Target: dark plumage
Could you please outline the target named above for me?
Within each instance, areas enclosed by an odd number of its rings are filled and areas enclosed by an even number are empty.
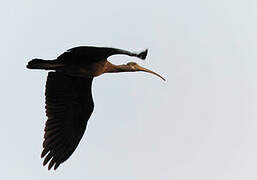
[[[41,156],[44,160],[43,165],[45,165],[49,162],[48,167],[49,171],[53,166],[56,170],[59,166],[59,165],[69,158],[75,150],[79,143],[86,129],[87,123],[94,109],[94,104],[91,91],[92,82],[93,78],[104,73],[143,71],[157,75],[164,80],[160,75],[152,71],[142,67],[133,62],[128,63],[125,65],[114,65],[107,61],[107,57],[117,54],[123,54],[140,58],[145,59],[147,54],[147,50],[140,53],[133,53],[128,51],[112,48],[106,48],[81,46],[79,47],[73,48],[62,54],[54,60],[33,59],[28,63],[27,68],[32,69],[40,69],[53,70],[56,72],[49,72],[47,78],[45,95],[46,97],[46,114],[48,118],[46,122],[43,146],[43,150]]]
[[[86,64],[89,64],[97,62],[103,59],[107,59],[110,56],[118,54],[122,54],[126,55],[133,56],[143,59],[145,59],[147,54],[147,50],[143,51],[140,53],[135,53],[124,50],[114,48],[102,47],[101,47],[82,46],[78,47],[72,48],[62,54],[56,59],[59,60],[60,60],[66,63],[72,63],[70,64],[76,63],[74,64],[81,63],[85,64],[85,60],[86,60]]]
[[[48,118],[45,128],[45,132],[43,146],[44,149],[41,155],[42,158],[46,156],[44,162],[44,166],[51,159],[49,166],[49,170],[54,164],[54,170],[63,162],[69,158],[76,148],[85,131],[88,119],[93,111],[94,105],[91,92],[92,78],[71,77],[58,72],[49,72],[46,85],[46,114]]]
[[[54,60],[50,60],[34,59],[29,62],[27,66],[30,69],[59,69],[64,66],[62,65],[74,65],[78,66],[83,64],[84,66],[87,65],[101,61],[104,59],[106,59],[110,56],[114,55],[121,54],[137,57],[143,60],[146,58],[148,52],[147,48],[146,50],[141,52],[142,53],[135,53],[124,50],[113,48],[103,47],[81,46],[79,47],[71,48],[59,56]],[[47,67],[46,62],[49,63]]]

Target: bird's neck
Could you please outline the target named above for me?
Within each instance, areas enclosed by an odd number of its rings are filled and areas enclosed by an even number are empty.
[[[123,64],[124,65],[115,65],[109,62],[108,61],[107,69],[106,67],[105,73],[109,73],[122,72],[126,72],[133,71],[133,69],[131,69],[131,66]]]

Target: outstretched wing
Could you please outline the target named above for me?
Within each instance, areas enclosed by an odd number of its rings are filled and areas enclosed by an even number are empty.
[[[78,65],[80,64],[87,65],[98,62],[104,59],[105,59],[112,53],[113,49],[111,48],[106,48],[87,46],[81,46],[79,47],[71,48],[59,56],[57,59],[65,63],[66,64],[74,64]]]
[[[49,171],[54,165],[54,169],[57,169],[59,165],[70,157],[75,150],[79,143],[86,129],[87,122],[90,117],[94,107],[91,90],[92,78],[89,79],[77,77],[71,77],[59,72],[49,72],[47,79],[45,96],[46,94],[46,114],[48,118],[46,122],[43,146],[43,150],[41,156],[44,160],[43,165],[45,165],[50,161],[48,167]]]
[[[88,65],[92,63],[95,63],[107,58],[110,56],[117,54],[122,54],[130,56],[134,56],[139,58],[141,59],[145,59],[147,55],[147,48],[146,50],[139,53],[135,53],[125,50],[115,48],[103,47],[83,46],[78,46],[80,47],[75,47],[68,50],[62,54],[56,59],[59,60],[66,64],[71,64],[80,65],[78,64]]]

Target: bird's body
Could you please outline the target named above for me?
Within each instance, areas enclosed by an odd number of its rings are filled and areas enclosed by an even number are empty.
[[[72,76],[88,78],[89,77],[96,77],[106,72],[111,64],[105,59],[102,60],[95,63],[91,63],[84,66],[81,62],[81,66],[69,65],[67,69],[67,66],[60,69],[57,71],[60,71],[64,73]]]
[[[76,148],[85,131],[88,119],[89,119],[94,108],[94,104],[91,91],[92,82],[93,78],[105,73],[143,71],[152,73],[164,79],[160,75],[152,71],[142,67],[133,62],[122,65],[115,65],[106,60],[109,56],[117,54],[123,54],[140,58],[144,60],[147,54],[147,50],[140,53],[134,53],[120,49],[100,47],[81,46],[68,50],[55,59],[51,60],[33,59],[28,63],[27,68],[32,69],[38,69],[53,70],[56,72],[49,72],[46,84],[46,114],[48,118],[46,122],[43,149],[41,156],[45,158],[43,163],[44,165],[49,162],[48,169],[52,168],[57,169],[60,164],[69,158]]]

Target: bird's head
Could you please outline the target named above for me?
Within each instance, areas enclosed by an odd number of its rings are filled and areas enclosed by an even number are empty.
[[[138,64],[134,62],[130,62],[125,65],[129,66],[130,71],[142,71],[150,73],[155,75],[159,77],[163,80],[165,81],[165,80],[162,76],[155,72],[150,70],[138,65]]]
[[[126,65],[130,67],[132,71],[135,70],[133,71],[137,71],[137,66],[139,66],[137,63],[133,62],[128,62]]]

